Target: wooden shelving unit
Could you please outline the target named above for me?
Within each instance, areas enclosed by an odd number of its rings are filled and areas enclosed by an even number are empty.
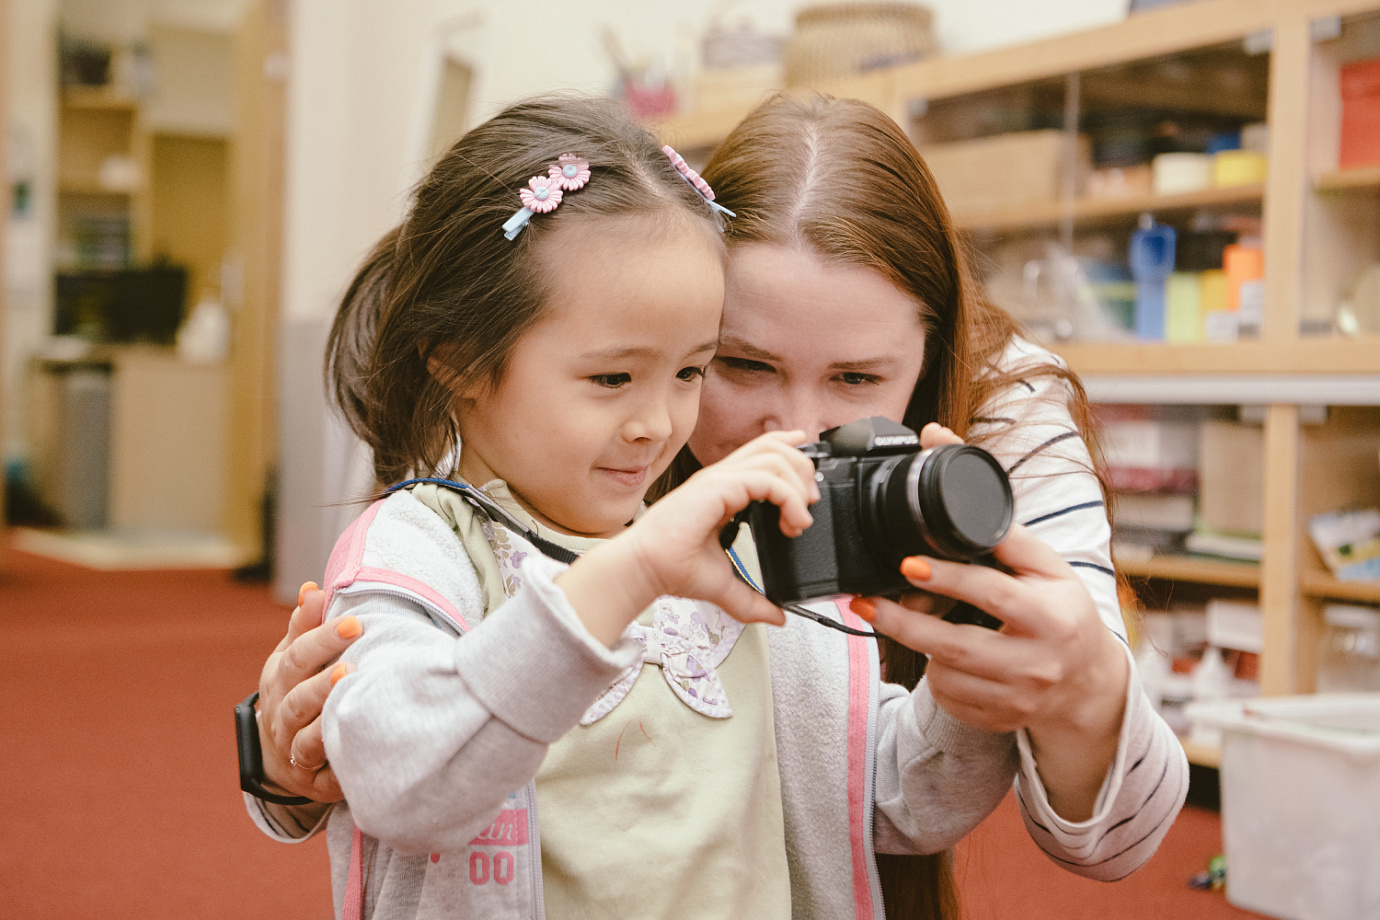
[[[954,220],[962,230],[996,232],[1032,229],[1053,225],[1063,220],[1072,220],[1081,225],[1093,225],[1108,221],[1116,222],[1148,212],[1160,215],[1192,212],[1200,209],[1236,205],[1260,205],[1264,186],[1249,185],[1240,187],[1218,188],[1177,195],[1144,195],[1102,198],[1079,198],[1066,203],[1058,201],[985,213],[955,213]]]
[[[1081,104],[1106,111],[1132,104],[1175,105],[1224,117],[1269,122],[1268,173],[1264,184],[1175,196],[1114,199],[1078,198],[983,213],[955,213],[980,250],[986,238],[1132,225],[1142,211],[1184,219],[1201,211],[1257,215],[1263,220],[1266,270],[1263,328],[1258,338],[1230,344],[1069,343],[1058,348],[1097,399],[1265,407],[1264,560],[1257,567],[1174,556],[1121,566],[1132,577],[1257,592],[1265,620],[1266,645],[1261,664],[1262,687],[1269,695],[1311,691],[1322,607],[1328,599],[1380,605],[1380,585],[1339,582],[1320,573],[1305,531],[1309,515],[1353,504],[1380,504],[1380,408],[1380,338],[1301,334],[1327,316],[1361,266],[1380,258],[1380,167],[1339,170],[1337,154],[1341,107],[1337,73],[1346,62],[1373,55],[1380,44],[1380,0],[1201,0],[1139,14],[1102,28],[973,55],[934,58],[816,89],[869,100],[921,138],[933,136],[924,123],[938,111],[960,111],[972,100],[1041,100],[1045,125],[1060,94],[1081,92]],[[706,154],[752,107],[668,119],[660,128],[670,143]],[[1235,61],[1243,76],[1229,91],[1208,86],[1226,59]],[[1319,426],[1299,407],[1333,406]],[[1194,762],[1215,763],[1216,751],[1189,751]],[[950,135],[960,118],[943,124]]]
[[[1125,560],[1118,558],[1115,563],[1119,571],[1133,578],[1162,580],[1258,589],[1261,582],[1260,566],[1256,564],[1218,560],[1189,556],[1157,556],[1144,560]]]

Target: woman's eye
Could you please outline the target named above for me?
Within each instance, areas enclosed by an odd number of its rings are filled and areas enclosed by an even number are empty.
[[[614,373],[612,374],[605,374],[593,375],[589,379],[597,385],[602,387],[617,388],[627,384],[631,381],[631,375],[627,373]]]
[[[691,381],[703,377],[705,373],[705,368],[697,366],[691,366],[681,369],[677,374],[677,378],[686,381]]]
[[[771,373],[775,369],[770,365],[756,360],[726,356],[716,356],[715,361],[724,367],[730,370],[749,373]]]
[[[847,386],[856,386],[879,383],[879,378],[873,375],[855,372],[846,372],[839,375],[838,379]]]

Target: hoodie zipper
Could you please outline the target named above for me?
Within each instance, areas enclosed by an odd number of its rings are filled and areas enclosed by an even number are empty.
[[[533,914],[536,920],[544,920],[544,894],[541,876],[541,871],[539,819],[537,813],[535,779],[527,784],[529,840],[529,871],[531,887],[533,894]],[[439,607],[416,594],[405,589],[373,582],[367,582],[362,584],[353,584],[338,591],[343,596],[353,596],[370,593],[383,594],[401,598],[420,605],[435,617],[451,625],[463,636],[469,631]]]

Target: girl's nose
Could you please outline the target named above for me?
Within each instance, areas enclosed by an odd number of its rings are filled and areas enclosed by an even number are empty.
[[[641,406],[639,411],[629,418],[624,427],[624,437],[630,441],[641,440],[661,441],[669,438],[673,431],[673,427],[670,408],[664,400],[649,400]]]

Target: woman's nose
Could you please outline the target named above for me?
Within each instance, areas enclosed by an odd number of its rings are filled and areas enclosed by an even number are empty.
[[[819,433],[831,426],[825,424],[824,411],[820,401],[811,393],[792,390],[781,392],[769,408],[763,426],[764,430],[801,430],[805,432],[809,441],[817,440]]]

